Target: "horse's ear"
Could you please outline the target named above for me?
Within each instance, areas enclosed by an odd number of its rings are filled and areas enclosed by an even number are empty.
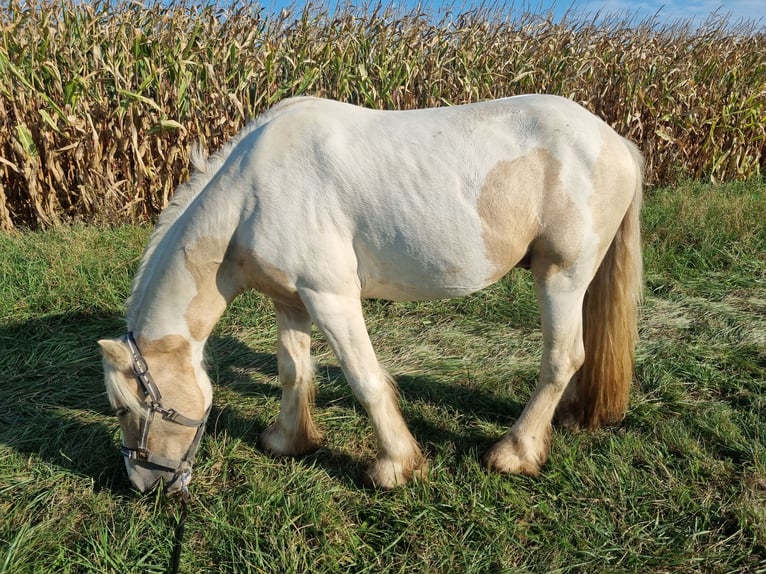
[[[121,340],[117,339],[103,339],[98,341],[98,343],[101,348],[103,356],[115,365],[119,370],[129,370],[132,366],[132,361],[130,352]]]

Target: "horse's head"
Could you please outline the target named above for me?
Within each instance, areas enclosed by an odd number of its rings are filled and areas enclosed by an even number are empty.
[[[206,378],[202,369],[194,369],[190,343],[180,336],[170,336],[154,341],[140,339],[142,350],[131,333],[120,339],[109,339],[98,341],[102,349],[106,388],[110,403],[117,413],[122,433],[122,451],[130,481],[141,492],[152,490],[161,480],[167,493],[174,493],[185,488],[190,478],[195,454],[200,442],[209,407],[199,378]]]

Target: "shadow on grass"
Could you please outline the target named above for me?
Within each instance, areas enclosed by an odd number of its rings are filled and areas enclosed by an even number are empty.
[[[131,490],[118,449],[120,440],[119,429],[105,394],[100,354],[96,342],[100,337],[118,334],[125,330],[121,316],[95,309],[85,311],[49,316],[24,322],[0,326],[0,378],[0,443],[28,456],[35,457],[73,474],[90,477],[96,489],[106,489],[125,496]],[[279,398],[281,390],[271,382],[277,377],[276,354],[253,350],[240,341],[230,337],[212,337],[210,343],[219,385],[239,395]],[[521,407],[519,403],[498,398],[480,390],[467,390],[427,377],[401,376],[398,381],[402,394],[410,404],[433,404],[490,422],[507,424],[519,414]],[[418,441],[425,446],[451,441],[460,452],[485,448],[494,439],[474,430],[450,431],[431,419],[406,410],[405,415]],[[318,369],[317,410],[332,406],[359,412],[339,366],[323,365]],[[255,447],[258,435],[272,421],[259,418],[245,420],[232,410],[218,407],[214,406],[206,431],[215,437],[216,429],[223,429]],[[351,454],[323,449],[304,458],[308,463],[321,465],[328,474],[341,480],[358,482],[364,462]]]
[[[100,333],[120,331],[122,320],[113,314],[95,309],[49,316],[20,323],[0,325],[0,378],[0,443],[28,456],[38,458],[71,474],[92,477],[96,490],[107,489],[124,495],[131,490],[117,451],[119,438],[116,421],[111,420],[111,410],[104,391],[100,355],[95,341]]]
[[[405,419],[419,443],[423,446],[452,443],[458,456],[469,451],[483,450],[500,437],[466,427],[451,431],[434,418],[421,414],[422,408],[432,406],[465,415],[469,418],[504,427],[511,424],[523,410],[523,402],[508,399],[482,389],[469,389],[428,376],[397,375],[393,373],[402,397],[409,404],[404,410]],[[282,391],[274,382],[278,376],[276,354],[255,351],[238,340],[228,337],[210,339],[211,354],[215,357],[215,370],[220,386],[245,396],[263,396],[279,400]],[[344,409],[363,417],[362,409],[357,405],[340,367],[335,364],[317,364],[316,411],[331,407]],[[221,414],[225,428],[250,428],[238,436],[255,447],[258,435],[273,421],[256,418],[246,421],[234,413]],[[339,460],[344,465],[353,460],[353,466],[358,468],[360,460],[322,448],[317,453],[304,458],[321,463],[332,476],[337,474],[333,467]],[[319,429],[326,433],[328,429]]]

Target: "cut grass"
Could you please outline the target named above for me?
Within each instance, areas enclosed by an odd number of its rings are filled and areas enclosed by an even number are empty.
[[[551,458],[538,479],[490,475],[478,463],[480,455],[520,412],[536,380],[541,346],[534,292],[526,272],[517,271],[489,290],[464,299],[429,303],[365,302],[368,324],[379,355],[401,384],[403,413],[431,460],[430,479],[389,493],[366,491],[357,484],[364,463],[374,455],[374,442],[362,410],[357,406],[327,345],[317,336],[313,349],[319,365],[316,418],[326,437],[324,448],[300,460],[269,458],[255,449],[256,436],[276,415],[280,401],[274,354],[275,327],[269,302],[254,293],[241,296],[224,316],[209,344],[209,370],[215,383],[214,406],[196,468],[180,572],[721,572],[766,572],[766,248],[764,184],[753,182],[715,187],[690,183],[650,194],[643,214],[648,285],[631,407],[622,425],[592,433],[555,430]],[[164,572],[170,558],[177,502],[158,495],[139,496],[131,491],[117,449],[120,434],[105,397],[96,338],[123,332],[124,298],[150,228],[126,227],[108,230],[78,227],[0,237],[0,553],[0,572]]]

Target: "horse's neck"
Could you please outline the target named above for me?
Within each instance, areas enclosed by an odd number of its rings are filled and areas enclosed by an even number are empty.
[[[184,396],[195,396],[195,391],[188,384],[195,383],[207,408],[211,404],[213,390],[203,365],[205,343],[230,299],[222,294],[216,279],[225,255],[226,246],[208,239],[201,239],[190,244],[170,238],[154,251],[132,295],[128,311],[128,329],[133,332],[145,357],[161,362],[165,369],[175,368],[179,375],[172,380],[173,389],[163,388],[162,393],[182,392]],[[183,377],[179,373],[187,373],[191,367],[195,377]]]
[[[221,273],[228,242],[219,238],[203,236],[190,239],[187,233],[186,238],[170,238],[153,253],[147,269],[131,300],[128,328],[148,339],[155,340],[174,335],[180,335],[191,343],[203,346],[230,301],[241,289],[231,274]]]

